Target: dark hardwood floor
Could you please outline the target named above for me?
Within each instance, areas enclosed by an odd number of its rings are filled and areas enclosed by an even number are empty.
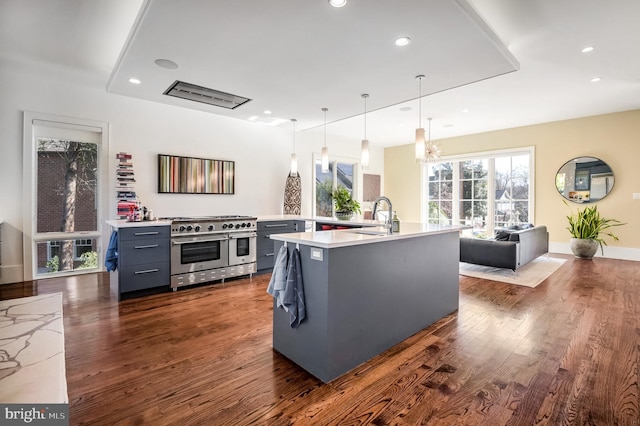
[[[272,298],[265,293],[269,275],[116,302],[110,293],[107,273],[0,286],[0,300],[54,292],[63,292],[68,390],[71,424],[218,425],[356,425],[360,424],[495,425],[640,425],[640,262],[596,258],[592,261],[570,259],[554,274],[534,289],[461,276],[459,310],[329,384],[325,385],[274,351],[271,346]]]

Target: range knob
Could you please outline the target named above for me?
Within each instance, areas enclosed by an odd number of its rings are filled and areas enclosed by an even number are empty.
[[[227,229],[228,225],[227,227],[227,224],[223,224],[222,227],[222,229]]]
[[[246,225],[247,227],[251,227],[253,225],[251,223],[247,222]]]
[[[191,225],[187,225],[186,230],[189,232],[193,230],[193,226]]]
[[[184,225],[180,225],[179,227],[179,231],[182,232],[185,230],[185,226]]]
[[[239,229],[241,225],[240,224],[236,224],[235,227],[237,229]]]
[[[208,226],[208,231],[213,231],[215,228],[216,227],[212,224]]]
[[[228,226],[229,229],[232,229],[234,227],[233,223],[229,223]]]
[[[201,226],[199,225],[195,225],[194,230],[195,232],[199,232],[201,230]]]
[[[241,226],[243,228],[244,228],[248,225],[246,223],[242,223]]]

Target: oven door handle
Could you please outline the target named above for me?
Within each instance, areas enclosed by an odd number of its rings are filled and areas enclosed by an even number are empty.
[[[229,235],[229,239],[233,239],[250,238],[256,238],[257,236],[258,235],[254,232],[250,233],[236,234]]]
[[[174,245],[179,245],[195,243],[206,242],[224,241],[228,240],[228,237],[220,237],[220,238],[200,239],[193,241],[194,240],[184,241],[172,241],[173,246]]]

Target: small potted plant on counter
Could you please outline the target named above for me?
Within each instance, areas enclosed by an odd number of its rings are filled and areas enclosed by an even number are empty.
[[[568,229],[572,237],[570,241],[570,247],[574,255],[579,258],[591,259],[597,251],[599,245],[603,255],[603,245],[607,245],[606,241],[601,237],[607,236],[617,241],[618,237],[611,232],[604,232],[609,228],[625,224],[616,219],[606,218],[602,217],[597,209],[597,205],[585,208],[567,216],[569,223]]]
[[[354,213],[361,213],[360,203],[354,199],[346,187],[340,185],[331,194],[335,207],[335,214],[337,218],[347,220],[351,218]]]

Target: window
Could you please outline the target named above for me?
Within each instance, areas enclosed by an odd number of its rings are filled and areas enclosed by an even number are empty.
[[[492,236],[496,229],[507,227],[516,224],[533,222],[531,205],[533,158],[533,147],[525,149],[473,154],[466,156],[452,157],[447,161],[434,164],[430,163],[425,166],[425,200],[423,211],[423,221],[438,224],[450,224],[468,226],[462,233],[469,236],[486,237]]]
[[[328,172],[322,172],[321,162],[318,157],[315,161],[314,176],[314,191],[315,195],[314,202],[314,213],[318,216],[329,217],[334,215],[334,208],[331,196],[332,191],[339,186],[344,186],[356,199],[358,194],[356,177],[357,165],[357,160],[343,159],[330,160]]]
[[[502,227],[507,227],[512,224],[532,222],[529,215],[530,205],[529,197],[530,193],[529,183],[530,167],[530,159],[528,154],[524,154],[505,157],[499,157],[495,159],[495,190],[496,194],[495,203],[495,226],[499,228]]]
[[[85,254],[85,253],[89,253],[93,251],[93,239],[79,239],[74,241],[74,260],[81,260]]]
[[[81,270],[95,270],[99,268],[98,255],[101,242],[101,230],[103,198],[106,191],[101,190],[108,159],[108,128],[107,124],[82,120],[75,120],[43,114],[25,113],[24,156],[25,179],[24,184],[25,204],[30,212],[24,224],[25,281],[52,275],[72,275]]]
[[[428,184],[427,193],[428,203],[427,222],[438,224],[453,224],[453,163],[442,163],[434,165],[428,168]]]

